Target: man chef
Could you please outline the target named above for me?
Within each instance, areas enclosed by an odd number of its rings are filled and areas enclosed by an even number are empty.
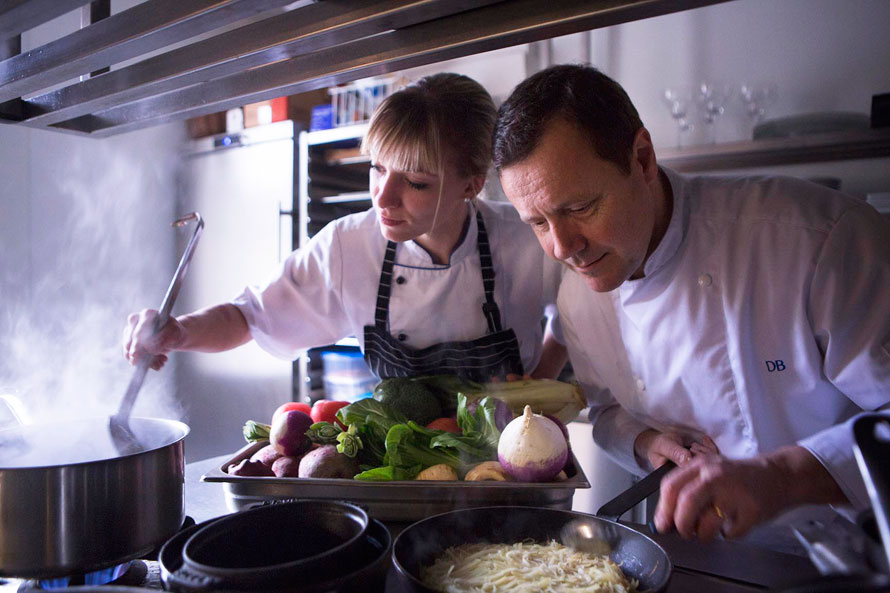
[[[544,251],[575,273],[566,274],[557,300],[563,335],[577,377],[588,397],[594,440],[619,462],[638,473],[671,459],[680,466],[664,479],[654,520],[660,532],[674,528],[685,537],[712,538],[719,532],[734,538],[794,508],[802,512],[805,504],[865,507],[868,499],[854,458],[849,419],[861,411],[888,410],[890,388],[890,230],[879,214],[863,201],[802,180],[777,177],[688,177],[658,165],[651,137],[626,93],[617,83],[592,67],[560,64],[524,80],[500,108],[495,132],[494,159],[505,193],[535,233]],[[712,437],[721,454],[690,455],[705,443]]]

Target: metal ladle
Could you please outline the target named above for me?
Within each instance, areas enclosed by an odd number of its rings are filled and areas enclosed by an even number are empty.
[[[109,427],[113,442],[119,454],[124,455],[140,451],[139,441],[129,427],[129,418],[153,357],[145,356],[139,360],[117,412],[110,419]],[[170,312],[181,287],[182,282],[194,252],[195,247],[204,227],[203,219],[198,212],[192,212],[172,222],[171,226],[175,228],[184,226],[192,221],[196,222],[195,230],[181,258],[175,273],[166,293],[154,323],[153,333],[157,333],[169,320]]]
[[[677,466],[672,462],[667,462],[600,507],[594,517],[569,521],[560,529],[560,542],[579,551],[595,555],[609,555],[618,539],[618,529],[615,524],[625,512],[644,500],[657,491],[664,476]]]

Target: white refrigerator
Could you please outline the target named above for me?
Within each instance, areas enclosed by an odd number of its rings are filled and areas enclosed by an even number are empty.
[[[293,249],[293,213],[295,178],[295,124],[289,120],[246,129],[240,132],[192,141],[182,159],[178,200],[179,212],[199,211],[204,219],[205,227],[176,304],[175,313],[180,314],[232,299],[247,285],[262,283]],[[224,353],[175,353],[173,357],[176,394],[192,432],[186,442],[186,458],[190,461],[236,451],[245,444],[241,429],[247,419],[268,423],[277,405],[294,399],[294,363],[276,358],[250,343]]]

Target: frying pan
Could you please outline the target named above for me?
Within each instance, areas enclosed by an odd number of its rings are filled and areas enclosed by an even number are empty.
[[[641,591],[663,591],[666,587],[673,569],[667,553],[649,537],[617,522],[578,512],[536,507],[481,507],[448,512],[419,521],[406,528],[396,539],[393,550],[393,562],[401,591],[432,593],[436,591],[424,585],[420,578],[420,568],[431,565],[448,547],[471,543],[515,543],[530,539],[542,543],[560,538],[560,531],[565,524],[576,519],[585,519],[606,524],[613,533],[611,559],[620,565],[626,575],[639,581]]]

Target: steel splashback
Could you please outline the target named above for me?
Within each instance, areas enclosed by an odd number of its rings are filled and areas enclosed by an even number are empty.
[[[91,4],[85,0],[7,0],[0,7],[0,64],[0,122],[102,137],[224,110],[253,102],[304,92],[362,78],[525,43],[723,2],[714,0],[306,0],[150,0],[109,16],[42,46],[20,54],[20,34],[65,13]]]

